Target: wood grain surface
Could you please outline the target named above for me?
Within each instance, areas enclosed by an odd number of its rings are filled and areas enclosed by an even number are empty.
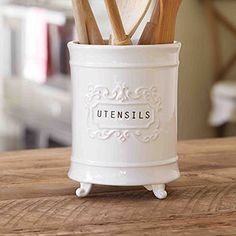
[[[236,235],[236,138],[220,139],[178,142],[178,151],[180,160],[181,178],[167,186],[169,196],[164,200],[157,200],[152,193],[141,187],[126,187],[94,186],[91,194],[87,198],[78,199],[74,193],[79,184],[66,178],[70,160],[70,149],[58,149],[12,152],[0,154],[0,235],[79,235],[202,235]]]

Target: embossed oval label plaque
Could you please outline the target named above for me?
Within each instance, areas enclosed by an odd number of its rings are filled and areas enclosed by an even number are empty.
[[[103,139],[104,140],[114,137],[124,143],[128,138],[133,137],[138,141],[146,143],[156,140],[159,136],[160,130],[159,113],[161,109],[161,100],[156,87],[147,88],[143,87],[138,88],[132,91],[124,84],[117,84],[114,89],[111,90],[103,86],[90,85],[86,96],[87,120],[88,131],[91,138]]]

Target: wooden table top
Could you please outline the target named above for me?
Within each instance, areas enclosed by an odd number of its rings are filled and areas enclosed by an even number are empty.
[[[141,187],[125,187],[95,186],[88,197],[79,199],[75,196],[75,190],[79,184],[66,178],[70,160],[70,148],[12,152],[0,154],[0,235],[119,235],[208,235],[236,235],[236,138],[217,139],[179,142],[178,151],[180,160],[181,178],[167,186],[169,196],[164,200],[157,200],[152,193]]]

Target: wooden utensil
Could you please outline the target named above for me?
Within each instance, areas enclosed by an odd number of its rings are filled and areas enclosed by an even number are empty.
[[[88,38],[90,44],[96,44],[103,45],[105,44],[99,29],[95,18],[91,8],[88,0],[81,0],[83,4],[84,11],[86,19],[86,26]]]
[[[78,37],[78,40],[80,44],[88,44],[89,42],[86,27],[84,11],[82,0],[72,0],[73,7],[73,11],[74,15],[76,29]]]
[[[139,44],[164,44],[173,43],[174,41],[175,33],[175,29],[176,19],[179,7],[182,1],[183,0],[160,0],[156,2],[156,3],[152,16],[150,20],[147,24],[139,41]]]
[[[116,1],[121,17],[122,21],[124,25],[124,28],[127,33],[127,35],[131,38],[140,24],[149,8],[151,3],[151,0],[118,0]]]
[[[175,29],[177,14],[182,0],[160,0],[160,20],[158,26],[158,28],[156,32],[154,32],[153,38],[153,42],[151,43],[158,44],[162,44],[173,43],[175,38]]]
[[[130,45],[132,44],[131,40],[128,35],[126,35],[121,18],[118,7],[116,3],[116,0],[104,0],[107,10],[111,25],[113,33],[114,38],[111,41],[116,45]]]

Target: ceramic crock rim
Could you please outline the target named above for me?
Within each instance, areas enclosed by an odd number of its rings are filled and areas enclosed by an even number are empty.
[[[68,47],[80,48],[89,49],[97,49],[112,50],[135,49],[139,48],[140,49],[149,49],[153,48],[157,49],[157,48],[161,49],[180,48],[181,46],[181,42],[177,41],[174,41],[174,43],[168,44],[158,44],[140,45],[118,45],[120,46],[114,45],[98,45],[84,44],[80,44],[78,41],[74,40],[69,42],[68,43]]]

